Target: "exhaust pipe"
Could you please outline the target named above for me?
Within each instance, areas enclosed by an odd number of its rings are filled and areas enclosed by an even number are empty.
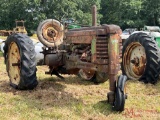
[[[92,8],[92,26],[97,26],[97,9],[96,5],[93,5]]]

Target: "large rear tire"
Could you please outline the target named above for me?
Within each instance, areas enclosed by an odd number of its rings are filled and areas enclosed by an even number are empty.
[[[34,48],[33,42],[31,40],[27,35],[19,33],[15,34],[13,34],[8,37],[5,43],[4,50],[4,55],[6,67],[7,72],[10,79],[10,85],[16,89],[24,90],[29,89],[34,89],[38,84],[36,76],[36,60],[35,58],[36,54]]]
[[[159,49],[155,40],[145,33],[139,32],[141,33],[136,33],[132,35],[125,41],[122,52],[122,70],[123,74],[127,75],[129,79],[136,79],[142,81],[146,83],[150,83],[154,84],[157,82],[159,75],[160,71],[160,67],[159,63],[160,59]]]

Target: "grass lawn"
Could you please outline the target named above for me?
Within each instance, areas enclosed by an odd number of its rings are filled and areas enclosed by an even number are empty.
[[[5,40],[6,40],[7,37],[5,36],[0,36],[0,39]]]
[[[3,54],[0,50],[0,57],[3,57]]]
[[[37,77],[39,84],[36,89],[32,90],[25,91],[21,91],[15,90],[9,86],[9,79],[5,69],[4,61],[3,57],[0,57],[0,76],[1,74],[0,81],[0,118],[3,120],[128,120],[132,119],[139,120],[160,120],[160,81],[155,85],[148,84],[144,84],[140,82],[131,80],[127,82],[127,88],[128,98],[126,101],[125,111],[120,113],[112,111],[111,107],[106,101],[106,97],[109,87],[108,81],[102,84],[98,85],[94,85],[93,83],[82,80],[76,76],[72,75],[65,75],[65,80],[61,80],[55,76],[51,77],[49,75],[45,75],[44,72],[48,70],[46,66],[38,66]]]

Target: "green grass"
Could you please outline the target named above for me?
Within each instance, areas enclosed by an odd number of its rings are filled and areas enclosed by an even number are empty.
[[[0,57],[3,57],[3,54],[0,50]]]
[[[0,36],[0,39],[5,40],[6,40],[7,36]]]
[[[9,86],[9,79],[5,70],[4,60],[0,56],[0,68],[1,66],[0,73],[1,77],[0,78],[0,118],[4,120],[131,120],[129,119],[141,120],[160,119],[160,81],[157,85],[144,84],[140,82],[131,80],[127,82],[127,88],[128,98],[125,105],[125,111],[120,113],[112,111],[112,107],[106,102],[106,95],[109,90],[109,85],[108,81],[103,84],[98,85],[94,85],[93,83],[82,80],[76,76],[72,75],[65,75],[65,80],[61,80],[55,76],[51,77],[49,75],[45,75],[44,72],[48,70],[48,67],[44,66],[38,66],[37,76],[39,83],[36,89],[27,91],[19,91],[15,90]]]

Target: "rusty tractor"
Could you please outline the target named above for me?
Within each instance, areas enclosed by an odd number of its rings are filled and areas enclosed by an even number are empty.
[[[125,86],[127,78],[125,75],[117,75],[120,70],[120,66],[122,54],[122,41],[120,36],[122,32],[119,26],[115,25],[108,25],[106,24],[99,26],[96,25],[96,8],[97,7],[93,6],[93,22],[91,27],[85,27],[74,29],[70,29],[66,31],[63,26],[59,21],[52,19],[47,19],[40,23],[37,30],[37,34],[40,41],[44,45],[42,53],[44,54],[44,64],[48,66],[50,70],[45,74],[55,75],[63,79],[63,76],[60,74],[73,74],[78,75],[84,79],[92,81],[96,83],[102,83],[109,79],[109,88],[110,92],[107,94],[108,102],[112,105],[114,110],[119,111],[123,111],[124,109],[126,96]],[[36,76],[36,67],[34,46],[32,42],[28,36],[24,34],[16,33],[18,34],[13,34],[7,38],[6,43],[4,49],[4,55],[5,59],[6,67],[10,80],[10,85],[17,89],[32,89],[36,87],[38,83]]]

